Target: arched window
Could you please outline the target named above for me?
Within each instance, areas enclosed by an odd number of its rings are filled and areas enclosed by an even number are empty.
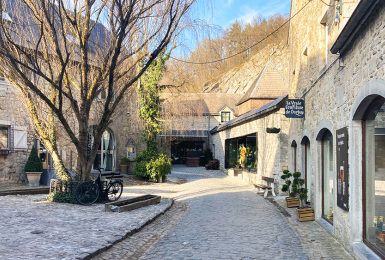
[[[297,144],[295,140],[293,140],[291,144],[292,150],[292,157],[293,167],[292,165],[293,172],[296,172],[297,170]]]
[[[336,177],[334,167],[333,142],[333,136],[329,129],[323,128],[317,136],[317,140],[321,142],[321,159],[322,181],[322,217],[330,223],[333,224],[334,206],[334,199],[335,189],[334,184]]]
[[[106,171],[111,171],[115,169],[115,159],[116,155],[115,150],[116,149],[115,140],[111,130],[106,130],[103,134],[101,140],[94,162],[93,168],[96,170],[96,169],[103,168],[105,172]]]
[[[354,116],[354,120],[362,120],[362,148],[363,146],[362,170],[363,174],[362,178],[363,188],[363,216],[364,226],[363,239],[365,243],[385,259],[385,206],[385,97],[377,95],[370,95],[362,101]]]
[[[310,152],[310,141],[308,137],[306,136],[302,139],[301,143],[303,151],[303,174],[305,182],[305,188],[309,189],[308,190],[308,194],[307,201],[311,201],[311,191],[310,193],[311,185],[311,181],[310,172],[311,174],[310,165],[310,157],[311,159]]]

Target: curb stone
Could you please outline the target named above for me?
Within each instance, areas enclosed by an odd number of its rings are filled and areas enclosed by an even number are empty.
[[[113,241],[109,244],[93,252],[83,256],[78,257],[77,259],[89,260],[98,255],[106,251],[116,244],[127,238],[140,231],[146,226],[154,221],[159,217],[162,215],[171,208],[174,204],[174,199],[168,199],[166,200],[170,200],[170,205],[169,205],[163,210],[158,214],[152,218],[148,220],[142,225],[139,227],[133,229],[128,232],[124,235],[117,239]]]

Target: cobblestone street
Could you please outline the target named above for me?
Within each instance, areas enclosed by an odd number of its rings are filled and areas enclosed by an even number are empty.
[[[352,259],[342,247],[325,231],[315,223],[304,227],[315,228],[323,241],[304,241],[307,237],[304,233],[312,233],[308,231],[297,232],[298,227],[293,229],[291,222],[279,212],[275,206],[261,196],[256,195],[254,188],[223,175],[219,172],[210,172],[200,168],[189,168],[175,167],[169,179],[176,184],[165,184],[153,185],[140,188],[132,187],[130,192],[145,193],[157,193],[163,196],[176,198],[175,206],[164,215],[135,235],[115,245],[107,251],[100,255],[95,259],[114,259],[118,258],[129,259]]]

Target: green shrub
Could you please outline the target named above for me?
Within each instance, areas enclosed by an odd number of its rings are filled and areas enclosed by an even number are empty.
[[[138,154],[136,158],[135,173],[136,176],[144,178],[150,178],[149,174],[147,173],[147,169],[146,167],[149,162],[154,158],[157,156],[157,152],[153,149],[148,149]]]
[[[42,172],[43,170],[43,168],[41,160],[38,155],[37,150],[35,147],[33,147],[26,163],[25,168],[24,167],[25,172]]]
[[[147,163],[146,167],[147,173],[150,179],[155,181],[170,173],[171,169],[171,164],[172,166],[171,160],[167,155],[163,154],[159,154],[158,156],[154,158],[149,162]]]
[[[67,203],[76,204],[77,202],[75,196],[73,193],[63,192],[57,192],[53,193],[49,193],[47,200],[51,202]]]

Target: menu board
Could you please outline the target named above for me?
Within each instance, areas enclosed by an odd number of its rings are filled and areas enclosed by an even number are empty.
[[[348,152],[348,131],[347,127],[345,127],[336,131],[337,137],[337,205],[341,208],[347,211],[349,210],[349,175]]]

